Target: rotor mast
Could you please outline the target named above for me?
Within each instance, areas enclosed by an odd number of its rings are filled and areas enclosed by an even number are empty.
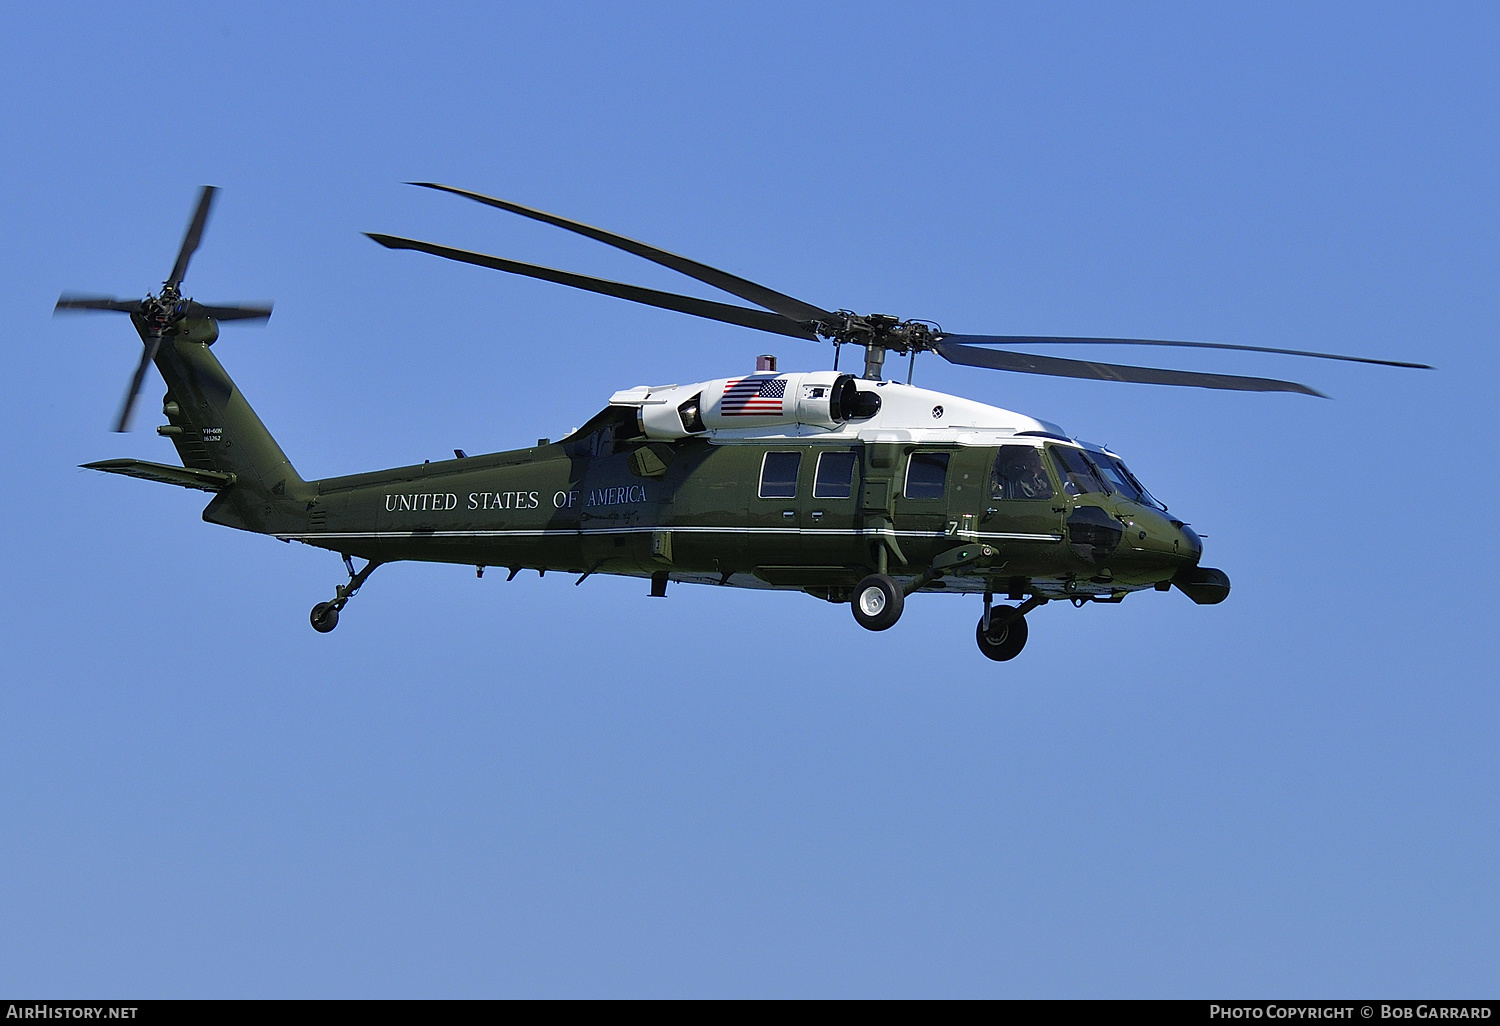
[[[881,314],[857,315],[843,309],[836,314],[833,323],[817,322],[812,326],[818,337],[834,342],[836,346],[851,344],[865,347],[864,380],[883,380],[883,366],[888,350],[904,355],[914,352],[935,351],[938,335],[927,323],[916,321],[903,321],[891,315]]]

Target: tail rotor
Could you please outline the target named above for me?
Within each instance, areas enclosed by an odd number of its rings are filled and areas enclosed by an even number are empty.
[[[54,314],[73,312],[118,312],[130,314],[143,343],[143,352],[119,411],[114,428],[116,432],[125,432],[148,367],[155,359],[164,340],[181,334],[183,322],[189,320],[267,320],[272,312],[271,304],[217,305],[199,304],[182,296],[180,289],[190,261],[200,244],[217,191],[216,187],[204,185],[168,280],[164,281],[159,294],[149,294],[141,300],[122,300],[111,297],[63,294],[54,308]]]

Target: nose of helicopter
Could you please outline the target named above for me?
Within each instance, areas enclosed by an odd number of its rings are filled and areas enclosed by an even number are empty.
[[[1203,547],[1201,539],[1187,524],[1179,522],[1173,522],[1177,535],[1175,549],[1195,565],[1202,557]]]
[[[1231,585],[1224,571],[1200,566],[1203,549],[1202,538],[1185,523],[1169,517],[1155,510],[1139,510],[1126,520],[1128,530],[1126,536],[1138,556],[1164,577],[1157,585],[1161,589],[1174,585],[1197,604],[1213,604],[1223,601],[1228,595]]]
[[[1173,568],[1183,565],[1195,565],[1202,556],[1203,546],[1200,537],[1186,524],[1153,509],[1135,509],[1126,521],[1128,543],[1143,556],[1154,560],[1159,559],[1166,565]]]
[[[1171,524],[1177,533],[1175,545],[1181,564],[1170,581],[1196,604],[1216,604],[1225,600],[1230,592],[1231,585],[1228,576],[1221,570],[1200,565],[1203,548],[1201,539],[1187,524],[1173,520]]]

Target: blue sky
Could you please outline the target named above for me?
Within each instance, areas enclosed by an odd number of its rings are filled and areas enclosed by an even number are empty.
[[[1490,558],[1497,313],[1497,15],[1493,5],[449,5],[9,5],[0,16],[0,289],[12,322],[4,387],[6,573],[0,579],[0,992],[87,996],[942,995],[1047,996],[1492,995],[1500,978],[1497,698]],[[224,188],[186,290],[204,301],[276,300],[267,327],[228,326],[216,351],[305,478],[518,446],[582,423],[619,387],[731,375],[772,351],[790,368],[826,368],[827,350],[375,246],[360,231],[388,231],[672,289],[672,274],[560,232],[399,183],[445,181],[611,227],[825,305],[935,319],[950,331],[1165,336],[1429,361],[1432,374],[1224,353],[1185,353],[1175,366],[1305,380],[1334,401],[1022,377],[918,361],[916,382],[1046,418],[1123,453],[1150,488],[1207,537],[1205,561],[1230,573],[1235,593],[1217,608],[1150,592],[1113,607],[1039,609],[1023,657],[997,666],[973,646],[978,600],[927,596],[882,635],[814,599],[679,587],[660,603],[637,581],[499,576],[418,564],[383,567],[325,637],[305,617],[342,576],[336,556],[202,524],[198,494],[75,469],[103,457],[172,458],[150,427],[159,382],[149,383],[131,435],[107,431],[140,344],[123,321],[49,316],[64,289],[140,295],[166,275],[199,184]]]

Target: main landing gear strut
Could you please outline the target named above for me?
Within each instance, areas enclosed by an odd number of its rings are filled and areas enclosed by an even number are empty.
[[[347,585],[336,585],[336,598],[329,602],[320,602],[312,608],[309,618],[312,628],[320,633],[328,633],[335,629],[338,623],[340,611],[381,563],[373,560],[369,561],[364,568],[356,573],[351,557],[345,553],[343,557],[350,579]]]

